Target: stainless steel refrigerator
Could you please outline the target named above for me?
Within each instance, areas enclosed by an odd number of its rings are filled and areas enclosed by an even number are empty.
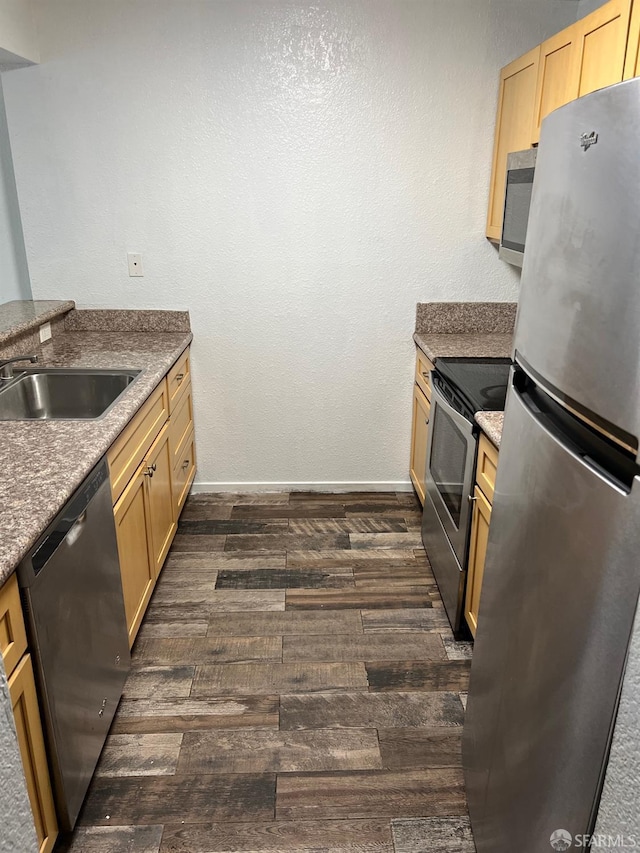
[[[568,848],[567,838],[588,834],[594,826],[640,585],[640,471],[637,458],[640,433],[640,78],[591,94],[554,112],[544,122],[538,155],[514,343],[515,365],[511,374],[472,668],[463,746],[468,803],[478,853],[545,853]]]

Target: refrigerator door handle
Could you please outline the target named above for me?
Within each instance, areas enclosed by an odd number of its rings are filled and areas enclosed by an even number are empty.
[[[624,450],[587,425],[584,421],[554,399],[523,371],[516,367],[512,375],[513,390],[533,418],[569,453],[610,486],[625,495],[630,494],[635,479],[640,476],[640,468],[633,454]]]

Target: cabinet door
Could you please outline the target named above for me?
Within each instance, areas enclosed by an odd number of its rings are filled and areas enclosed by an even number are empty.
[[[169,425],[166,425],[154,443],[145,461],[146,465],[144,473],[149,524],[151,553],[151,564],[156,579],[161,570],[175,533],[176,525],[173,505],[171,475],[171,455],[169,443]]]
[[[627,80],[640,75],[640,2],[634,2],[631,15],[628,37],[623,79]]]
[[[427,444],[430,404],[418,386],[414,384],[412,434],[410,472],[411,479],[416,489],[420,501],[424,506],[425,494],[425,478],[427,455]]]
[[[57,824],[48,768],[41,721],[37,699],[31,657],[27,654],[22,658],[8,682],[20,751],[26,780],[27,789],[36,830],[40,853],[48,853],[53,850],[57,834]]]
[[[531,147],[536,100],[540,46],[533,50],[504,68],[501,73],[491,182],[486,235],[491,239],[499,240],[501,235],[505,193],[507,154]]]
[[[476,484],[474,491],[471,534],[465,605],[465,618],[473,636],[476,637],[479,604],[486,557],[488,536],[491,513],[491,505]]]
[[[155,582],[155,575],[150,556],[151,552],[146,487],[145,464],[142,464],[129,483],[114,508],[123,591],[130,647],[132,646],[153,590]]]
[[[625,61],[632,5],[632,0],[611,0],[609,2],[575,24],[576,44],[572,85],[575,89],[575,98],[580,97],[596,90],[622,81],[625,67]]]
[[[195,476],[196,467],[195,446],[195,440],[193,430],[187,437],[186,441],[181,446],[177,462],[173,470],[172,482],[173,484],[173,499],[174,515],[177,522],[186,501],[190,488]]]
[[[576,24],[560,32],[543,43],[540,49],[536,102],[532,141],[539,142],[541,122],[549,113],[577,97],[576,81],[573,76],[575,64],[575,54],[577,47],[577,37]]]

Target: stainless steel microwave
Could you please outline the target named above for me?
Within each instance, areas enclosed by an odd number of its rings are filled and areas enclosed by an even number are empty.
[[[503,222],[499,251],[500,258],[513,265],[522,267],[525,248],[527,228],[532,195],[537,149],[532,148],[524,151],[508,154]]]

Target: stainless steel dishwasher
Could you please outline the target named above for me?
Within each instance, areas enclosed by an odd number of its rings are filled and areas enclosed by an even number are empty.
[[[47,733],[49,758],[59,821],[62,829],[69,830],[74,826],[119,701],[130,664],[130,656],[107,463],[104,458],[87,478],[18,567],[18,578],[25,607],[31,649],[35,660],[41,706]]]

